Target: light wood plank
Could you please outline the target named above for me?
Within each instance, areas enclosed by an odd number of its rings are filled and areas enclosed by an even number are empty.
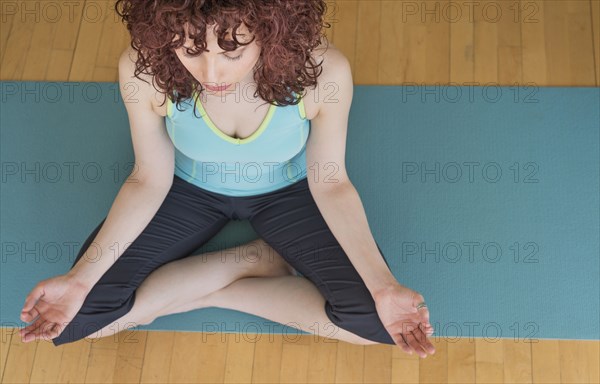
[[[598,364],[600,361],[600,341],[595,341],[591,340],[581,342],[583,347],[585,356],[587,356],[587,366],[589,382],[592,383],[600,383],[600,365]]]
[[[105,9],[107,13],[107,17],[102,20],[102,38],[98,46],[98,54],[95,63],[95,67],[117,68],[118,60],[122,52],[126,47],[129,36],[126,30],[124,29],[118,15],[114,11],[114,6],[112,0],[106,4]]]
[[[405,49],[403,54],[410,58],[407,63],[405,76],[408,81],[416,83],[420,85],[427,82],[428,71],[427,62],[428,45],[436,43],[427,40],[427,36],[429,28],[427,23],[423,23],[419,13],[412,15],[405,15],[406,21],[403,30],[402,43]],[[445,60],[440,55],[439,59]]]
[[[390,383],[392,378],[392,348],[398,348],[385,344],[378,344],[376,345],[368,345],[364,346],[364,364],[363,383],[371,383],[375,384],[384,383]]]
[[[174,343],[175,343],[175,332],[169,331],[149,331],[147,335],[145,352],[140,381],[141,384],[164,383],[169,383],[169,381]]]
[[[478,8],[480,14],[486,18],[487,22],[496,24],[498,29],[498,38],[497,42],[499,47],[521,47],[521,30],[522,20],[527,16],[523,14],[522,9],[527,4],[522,4],[518,2],[508,1],[498,1],[488,5],[493,5],[486,9]]]
[[[119,332],[119,341],[117,351],[117,358],[114,375],[114,382],[123,383],[139,383],[142,375],[142,368],[144,363],[144,359],[147,337],[147,331],[142,331],[130,329]]]
[[[521,51],[521,47],[511,46],[500,46],[498,49],[498,56],[499,64],[498,81],[499,85],[505,86],[522,84],[522,72]]]
[[[569,9],[567,16],[568,41],[570,61],[570,71],[571,75],[570,82],[571,86],[583,86],[593,84],[595,80],[595,70],[592,26],[590,20],[590,16],[589,1],[585,0],[568,1]]]
[[[2,380],[5,383],[30,383],[31,375],[37,347],[40,341],[34,341],[26,343],[22,343],[20,336],[17,334],[12,337],[11,336],[9,348],[10,353],[8,354]]]
[[[439,5],[439,17],[435,18],[426,15],[422,18],[425,22],[418,26],[418,39],[422,41],[422,48],[416,51],[423,52],[424,62],[423,68],[424,72],[418,81],[423,84],[445,84],[450,81],[451,33],[450,20],[446,15],[447,6],[449,2],[446,0],[433,3]]]
[[[504,351],[502,339],[493,339],[475,338],[475,353],[476,375],[476,383],[504,383]]]
[[[199,362],[201,357],[200,350],[204,347],[199,336],[194,332],[174,332],[174,341],[170,356],[171,360],[169,374],[168,383],[187,383],[194,382],[201,375]]]
[[[224,382],[224,362],[226,361],[227,345],[226,340],[221,333],[215,334],[196,332],[175,332],[175,339],[173,349],[169,378],[170,382],[180,383],[187,382],[201,383]]]
[[[12,3],[7,3],[0,7],[0,63],[3,58],[8,37],[12,26],[13,20],[16,14],[18,14],[18,7],[16,2],[10,2]]]
[[[83,13],[85,10],[85,0],[74,0],[69,3],[70,6],[63,15],[56,23],[56,32],[52,47],[53,50],[59,50],[68,51],[72,54],[76,47],[79,35],[79,30],[83,17]]]
[[[419,377],[420,383],[444,383],[448,382],[448,341],[442,338],[432,338],[431,341],[436,350],[436,353],[425,358],[420,358],[419,363]]]
[[[336,364],[335,371],[336,369],[335,383],[363,383],[364,371],[364,356],[365,346],[353,344],[345,342],[338,343],[336,358]]]
[[[57,23],[48,17],[43,11],[39,21],[35,25],[33,31],[29,49],[27,51],[22,76],[27,79],[41,81],[45,79],[50,53],[52,49],[52,43],[55,38],[56,27]]]
[[[305,336],[299,335],[289,340],[290,337],[285,338],[282,347],[282,352],[280,376],[280,383],[307,383],[309,360],[309,353],[310,347]]]
[[[596,80],[595,85],[600,87],[600,2],[595,0],[590,0],[591,18],[592,23],[593,39],[594,56],[595,66],[595,78]]]
[[[532,379],[533,383],[556,383],[560,378],[559,344],[557,340],[539,340],[536,342],[532,343]]]
[[[10,351],[10,345],[12,337],[20,337],[18,332],[19,328],[13,327],[2,327],[0,330],[0,381],[2,379],[7,361],[8,355]]]
[[[59,373],[57,383],[84,383],[86,378],[91,348],[92,343],[88,339],[84,339],[71,343],[67,343],[56,348],[62,349],[62,354]]]
[[[227,335],[227,343],[228,343],[225,367],[224,383],[229,383],[233,384],[240,383],[250,383],[252,379],[253,364],[255,351],[255,343],[246,342],[238,335],[231,333]]]
[[[116,74],[114,68],[99,67],[95,67],[94,70],[94,77],[95,81],[100,82],[118,82],[118,71]]]
[[[560,359],[561,383],[590,383],[589,379],[588,360],[586,354],[585,356],[586,349],[583,342],[575,340],[559,340]]]
[[[325,30],[324,33],[327,39],[330,43],[333,42],[335,29],[335,24],[336,26],[338,20],[337,9],[337,5],[335,1],[326,1],[326,9],[324,17],[324,21],[328,22],[331,25],[328,27],[324,27]]]
[[[474,78],[477,85],[484,85],[490,83],[497,83],[498,79],[498,32],[497,23],[494,23],[492,18],[484,17],[485,13],[481,11],[482,9],[493,8],[497,3],[493,0],[484,0],[479,2],[478,12],[474,12]]]
[[[450,62],[450,80],[461,85],[468,82],[472,82],[474,78],[474,68],[473,64],[474,50],[474,23],[471,17],[461,12],[459,15],[450,14],[448,17],[450,22],[450,50],[449,54]],[[450,1],[449,7],[463,10],[462,3],[458,1]],[[432,57],[436,57],[436,53],[432,53]]]
[[[467,383],[475,383],[475,339],[471,338],[461,338],[453,341],[448,340],[447,344],[448,364],[448,383],[466,384]]]
[[[543,2],[545,22],[546,47],[547,67],[548,73],[547,77],[548,81],[547,85],[558,86],[565,86],[570,85],[571,72],[570,69],[569,40],[567,18],[563,2],[555,0],[547,0]]]
[[[53,49],[50,53],[50,57],[48,63],[48,68],[46,74],[46,81],[65,81],[65,79],[69,78],[69,74],[71,69],[71,64],[73,56],[73,51]]]
[[[70,81],[94,81],[94,68],[95,64],[98,59],[98,47],[100,43],[102,35],[102,30],[104,18],[107,17],[107,13],[108,1],[98,1],[92,3],[86,4],[86,9],[90,9],[89,13],[85,13],[86,17],[82,17],[81,26],[77,38],[77,42],[70,73]]]
[[[89,358],[87,364],[87,370],[85,378],[85,383],[91,383],[95,384],[102,383],[114,383],[114,369],[116,365],[118,353],[118,344],[115,340],[116,335],[113,335],[95,339],[89,338],[84,340],[91,343],[90,347]]]
[[[547,75],[548,71],[547,66],[545,31],[545,22],[543,0],[534,0],[522,5],[522,48],[522,81],[525,83],[534,83],[537,87],[547,83]]]
[[[353,76],[356,76],[355,67],[356,69],[355,55],[356,51],[357,29],[358,7],[358,1],[354,0],[337,0],[336,2],[337,11],[334,37],[333,42],[337,49],[343,52],[348,59],[352,67]]]
[[[31,374],[30,383],[51,383],[49,384],[59,383],[58,378],[60,371],[62,356],[64,349],[58,348],[48,341],[40,341],[37,346],[35,358]]]
[[[378,75],[380,44],[380,29],[379,29],[381,13],[381,1],[362,1],[358,3],[358,19],[356,49],[360,54],[356,55],[355,66],[355,72],[356,76],[354,79],[354,84],[374,85],[379,83]]]
[[[227,353],[227,339],[226,334],[220,332],[218,333],[199,333],[195,335],[199,341],[197,348],[199,347],[199,360],[194,362],[198,367],[199,371],[197,377],[192,381],[195,383],[222,383],[224,380],[225,365]]]
[[[35,27],[35,14],[25,17],[21,12],[23,9],[23,1],[17,1],[17,12],[13,18],[10,34],[7,38],[5,45],[0,68],[0,77],[3,79],[20,80],[24,80],[23,75],[23,69],[26,64],[26,60]]]
[[[531,383],[532,379],[531,344],[520,340],[516,340],[512,338],[503,339],[504,355],[504,383]]]
[[[341,341],[335,339],[331,339],[313,335],[309,347],[309,363],[307,379],[307,383],[333,383],[335,380],[335,371],[338,345]]]
[[[281,359],[283,340],[283,336],[276,334],[265,334],[261,337],[257,337],[253,342],[255,345],[255,351],[252,376],[252,383],[276,383],[280,381]]]
[[[421,358],[415,354],[410,355],[404,352],[400,347],[396,346],[392,348],[392,376],[391,383],[420,383],[420,362]],[[434,337],[429,340],[436,345],[432,339],[436,339]],[[437,341],[439,343],[439,336]]]
[[[400,358],[393,358],[392,365],[392,376],[391,383],[406,384],[414,384],[420,382],[419,377],[419,360],[418,356],[414,356],[416,357],[410,359]]]
[[[409,58],[404,41],[405,23],[397,21],[402,19],[403,15],[401,2],[393,1],[382,1],[381,8],[381,26],[380,47],[385,47],[379,50],[379,57],[378,80],[379,84],[393,84],[397,85],[406,81]]]

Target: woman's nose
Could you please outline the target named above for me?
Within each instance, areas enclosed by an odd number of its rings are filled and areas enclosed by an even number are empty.
[[[212,85],[219,85],[222,81],[223,78],[221,72],[218,67],[218,66],[213,63],[209,62],[210,63],[205,63],[201,72],[203,78],[207,84]]]

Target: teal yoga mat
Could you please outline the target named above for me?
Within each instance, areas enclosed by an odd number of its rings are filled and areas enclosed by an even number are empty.
[[[400,86],[355,86],[347,139],[347,170],[361,197],[373,233],[399,282],[421,292],[427,301],[437,336],[486,338],[539,339],[600,339],[599,234],[599,174],[600,88],[406,85]],[[18,315],[28,291],[40,280],[67,272],[86,237],[106,215],[134,160],[127,115],[117,83],[33,82],[1,82],[1,144],[2,178],[1,189],[1,324],[6,327],[23,327]],[[295,337],[303,332],[247,313],[217,308],[207,308],[163,317],[138,329],[243,333],[246,338],[275,333]],[[248,221],[232,221],[200,251],[223,249],[257,238]]]

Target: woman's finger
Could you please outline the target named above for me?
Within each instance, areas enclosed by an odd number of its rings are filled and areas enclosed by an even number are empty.
[[[29,333],[38,327],[40,322],[44,320],[38,318],[35,322],[27,326],[20,330],[21,335],[23,335]]]
[[[34,340],[36,336],[36,331],[41,327],[47,322],[45,319],[39,318],[35,323],[25,328],[24,331],[25,331],[22,335],[22,341],[24,342],[28,342]]]
[[[39,315],[39,313],[35,305],[32,309],[27,312],[26,311],[22,311],[20,316],[21,320],[28,323],[31,322],[36,319]]]
[[[423,330],[422,325],[418,327],[412,332],[415,337],[420,344],[423,349],[428,352],[432,354],[435,353],[435,348],[428,338],[427,337]]]
[[[45,328],[41,334],[41,338],[44,340],[50,341],[58,336],[61,332],[60,327],[55,323],[49,323]]]
[[[428,355],[427,354],[423,349],[420,344],[417,340],[412,331],[409,331],[403,334],[403,335],[406,340],[406,341],[410,346],[420,357],[424,358]]]
[[[23,319],[23,321],[31,322],[32,321],[42,315],[46,315],[51,308],[51,305],[47,303],[43,300],[41,298],[28,313],[29,317],[26,317],[27,320]]]
[[[22,336],[24,335],[32,332],[39,327],[42,322],[44,322],[44,319],[40,317],[37,317],[35,321],[31,324],[27,326],[20,330],[20,332]]]
[[[420,322],[425,324],[429,324],[430,316],[430,315],[429,311],[427,307],[422,307],[418,309],[418,313],[420,318]]]
[[[411,354],[411,349],[405,341],[401,333],[396,332],[392,332],[392,333],[388,332],[391,336],[395,344],[401,348],[405,353],[410,354]]]
[[[403,334],[399,333],[398,335],[398,339],[399,337],[401,343],[400,345],[404,352],[410,355],[414,354],[413,353],[413,350],[409,345],[406,340]]]
[[[391,328],[396,333],[401,335],[408,348],[408,353],[412,354],[414,352],[419,353],[420,348],[415,348],[415,344],[411,343],[411,339],[408,336],[417,325],[418,324],[411,320],[400,320],[393,324]]]
[[[427,324],[429,323],[430,314],[427,306],[423,306],[417,309],[417,311],[420,319],[419,323],[420,322]],[[420,293],[416,293],[416,294],[413,299],[413,304],[415,308],[421,303],[425,303],[425,299],[424,298]]]
[[[426,325],[421,323],[423,330],[428,337],[432,335],[433,335],[434,331],[435,331],[433,327],[429,324],[430,325]]]
[[[38,328],[33,331],[33,334],[35,338],[35,340],[46,340],[45,336],[55,325],[55,323],[50,321],[45,321],[45,322],[41,324]]]
[[[44,294],[44,287],[42,283],[41,282],[36,285],[28,295],[26,298],[22,312],[29,312],[34,306],[37,302]]]

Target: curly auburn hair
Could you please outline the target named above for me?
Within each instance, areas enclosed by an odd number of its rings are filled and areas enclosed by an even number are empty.
[[[328,40],[322,28],[330,28],[331,24],[323,20],[327,7],[325,0],[117,0],[114,8],[131,35],[131,46],[138,54],[133,75],[143,81],[138,75],[144,73],[153,76],[153,81],[161,87],[166,95],[178,106],[182,100],[190,98],[198,88],[200,93],[204,90],[201,84],[185,69],[174,51],[184,45],[186,35],[185,26],[189,26],[187,33],[194,42],[196,49],[185,48],[188,54],[195,55],[205,51],[207,44],[205,40],[207,26],[215,24],[219,47],[229,52],[258,39],[261,45],[261,53],[254,70],[254,80],[258,86],[253,97],[259,96],[269,104],[294,105],[299,104],[300,98],[295,99],[293,93],[302,94],[306,87],[315,86],[322,71],[321,64],[317,64],[311,56],[312,49],[320,45],[321,39]],[[244,43],[237,40],[236,32],[243,22],[253,36],[250,42]],[[232,41],[224,39],[231,28]]]

